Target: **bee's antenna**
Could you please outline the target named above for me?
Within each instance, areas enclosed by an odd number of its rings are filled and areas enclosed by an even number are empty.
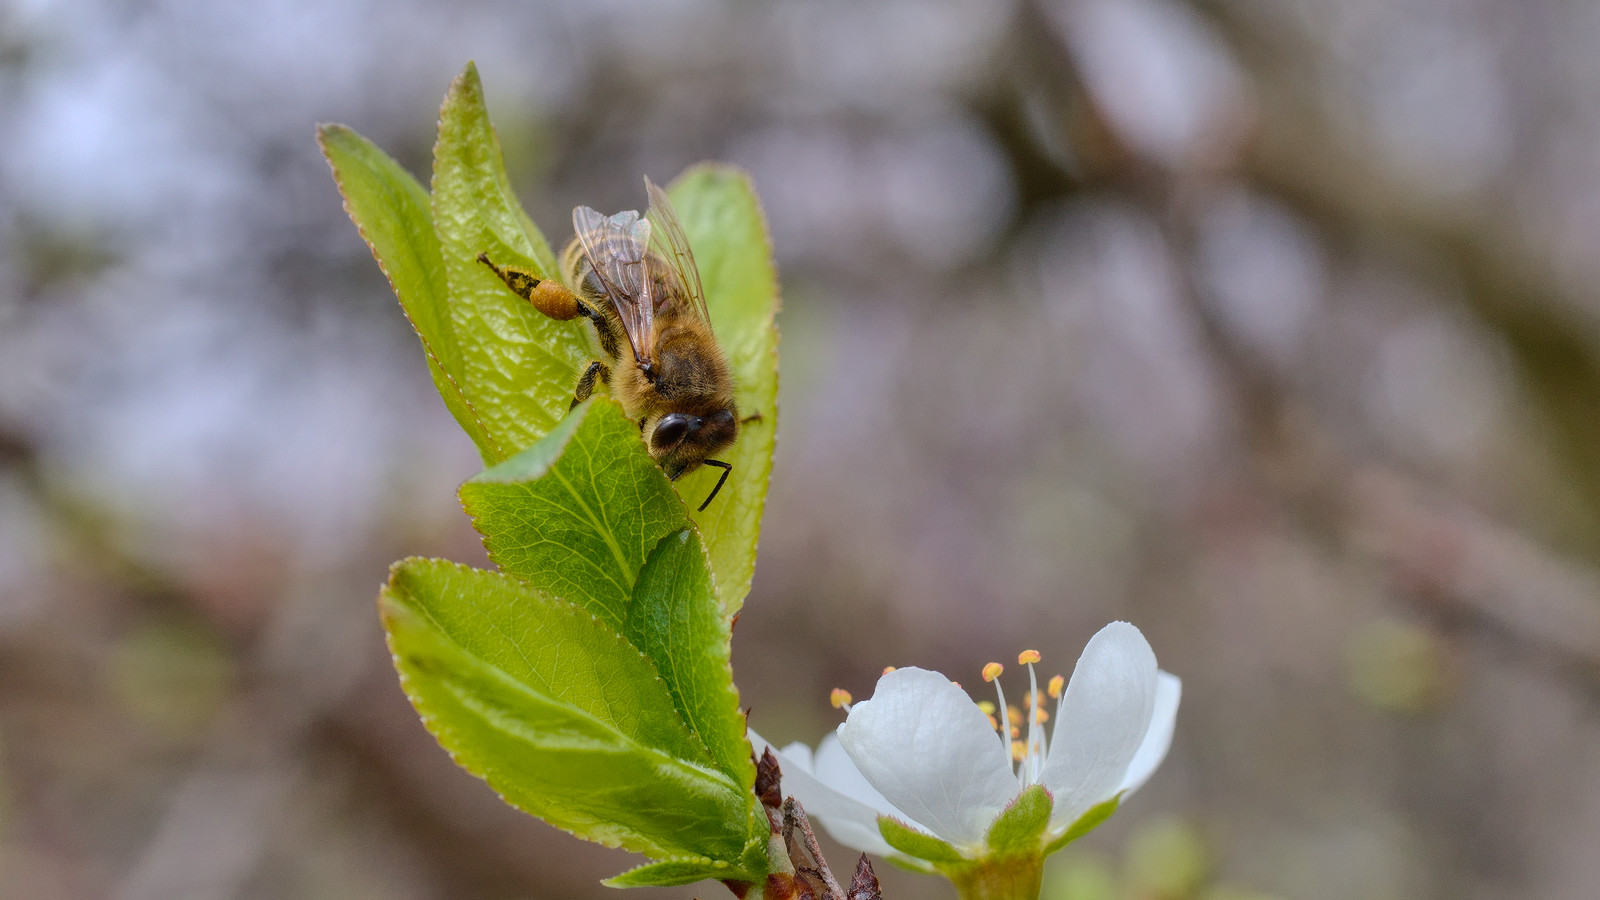
[[[726,462],[712,459],[705,459],[704,465],[720,467],[723,471],[717,483],[710,494],[702,504],[698,507],[697,512],[704,511],[720,491],[731,472],[731,464]]]

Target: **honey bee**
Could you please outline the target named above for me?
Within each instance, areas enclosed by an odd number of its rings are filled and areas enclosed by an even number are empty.
[[[650,204],[643,218],[634,209],[606,216],[584,205],[572,210],[575,236],[562,253],[560,268],[565,284],[510,266],[496,266],[484,252],[476,258],[502,279],[510,290],[547,316],[564,322],[581,316],[592,322],[603,358],[591,361],[577,380],[572,407],[590,397],[597,381],[605,385],[645,436],[649,453],[672,481],[705,465],[723,469],[720,479],[698,510],[703,511],[722,488],[732,464],[710,457],[735,443],[740,428],[729,367],[711,326],[701,280],[684,232],[664,191],[645,178]]]

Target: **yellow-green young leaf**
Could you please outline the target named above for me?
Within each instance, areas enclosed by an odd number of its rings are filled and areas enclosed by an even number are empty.
[[[994,856],[1037,855],[1041,848],[1041,837],[1048,826],[1053,804],[1052,796],[1042,785],[1034,784],[1022,791],[1001,813],[991,825],[985,839],[986,844]]]
[[[646,452],[635,427],[612,399],[597,396],[578,408],[537,444],[461,486],[462,502],[484,537],[491,559],[507,573],[586,609],[643,652],[662,675],[680,714],[706,746],[720,769],[741,785],[753,786],[754,772],[729,660],[730,626],[721,613],[705,553],[668,481]]]
[[[705,539],[726,616],[736,613],[749,589],[770,473],[777,421],[778,335],[774,319],[778,305],[778,286],[764,214],[746,173],[725,165],[701,164],[684,171],[667,190],[689,241],[702,278],[713,329],[728,356],[736,387],[736,399],[743,422],[739,439],[723,458],[733,466],[726,485],[705,511],[691,514]],[[720,471],[705,467],[677,481],[678,491],[693,510],[712,490]]]
[[[434,225],[441,244],[451,302],[451,315],[460,344],[465,374],[465,392],[499,451],[493,462],[511,456],[549,432],[566,413],[579,372],[591,353],[582,320],[559,322],[545,316],[514,294],[476,257],[485,252],[495,264],[525,267],[544,277],[558,277],[555,259],[546,240],[519,206],[505,171],[499,143],[487,116],[482,87],[475,66],[470,63],[452,84],[441,109],[434,163],[432,205]]]
[[[346,210],[383,271],[422,344],[433,381],[452,414],[486,459],[497,458],[493,443],[464,392],[462,356],[451,319],[445,265],[431,219],[430,199],[423,187],[393,159],[357,133],[342,125],[319,126],[317,140],[332,170]]]
[[[636,426],[625,417],[619,404],[608,398],[596,396],[575,410],[550,433],[519,454],[469,480],[460,490],[461,501],[483,537],[490,557],[504,572],[585,608],[622,634],[640,568],[662,537],[688,525],[683,506],[674,495],[669,482],[645,450]]]
[[[689,884],[706,879],[755,881],[759,877],[736,866],[703,858],[687,858],[666,860],[643,865],[602,881],[606,886],[617,888],[657,886],[668,887]]]
[[[1108,819],[1119,807],[1122,794],[1121,793],[1092,807],[1075,821],[1065,832],[1050,843],[1044,851],[1047,855],[1058,851],[1088,833]]]
[[[717,607],[705,552],[695,531],[685,529],[663,537],[640,572],[623,634],[651,659],[665,681],[676,706],[691,729],[701,738],[720,768],[741,785],[754,790],[755,772],[745,721],[732,677],[729,624]]]
[[[938,865],[962,864],[968,861],[953,846],[939,838],[925,833],[889,816],[879,816],[877,821],[881,835],[892,848],[911,857]]]
[[[739,867],[748,842],[753,794],[716,769],[699,740],[685,727],[653,666],[631,645],[586,612],[502,575],[436,560],[409,559],[395,565],[379,604],[402,685],[429,729],[462,767],[486,780],[508,802],[580,837],[666,859],[701,857]]]

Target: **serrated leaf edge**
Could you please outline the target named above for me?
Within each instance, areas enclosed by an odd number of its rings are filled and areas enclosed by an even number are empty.
[[[594,722],[600,728],[617,734],[620,741],[639,747],[642,751],[670,758],[688,767],[705,773],[737,793],[749,793],[717,767],[681,758],[661,750],[643,745],[614,727],[582,710],[575,710],[574,714]],[[387,623],[388,617],[383,607],[387,594],[394,584],[394,575],[400,567],[412,563],[426,563],[441,564],[461,572],[481,572],[505,578],[519,585],[523,583],[501,573],[479,569],[450,560],[431,557],[408,557],[391,564],[391,577],[379,594],[379,616]],[[593,614],[561,598],[546,594],[592,622],[622,646],[632,651],[645,663],[654,678],[667,693],[667,686],[650,658]],[[481,660],[476,654],[453,639],[445,629],[425,609],[418,612],[444,640],[465,654]],[[402,655],[395,647],[392,632],[386,626],[385,639],[402,685],[406,685],[410,679],[398,665]],[[712,756],[699,737],[682,719],[674,706],[673,712],[697,747],[711,760]],[[508,681],[520,687],[521,681],[488,661],[483,661],[484,666],[495,671]],[[418,710],[419,716],[432,734],[437,737],[438,732],[433,726],[433,716]],[[458,766],[482,779],[481,775],[460,762],[454,751],[446,747],[447,752]],[[501,795],[502,800],[516,808],[514,804]],[[408,699],[412,696],[410,691],[406,691]]]
[[[359,132],[337,123],[324,123],[317,126],[316,139],[340,192],[342,207],[365,243],[395,296],[400,301],[400,292],[394,278],[369,235],[366,227],[355,215],[342,178],[328,151],[324,131],[335,128],[347,130],[359,137]],[[463,405],[470,413],[479,437],[492,448],[497,457],[504,458],[504,453],[498,442],[488,430],[474,404],[456,378],[443,363],[427,336],[423,334],[403,302],[399,302],[402,313],[423,347],[425,354],[440,374],[444,377]],[[451,299],[447,282],[445,302],[448,306]],[[430,226],[432,226],[431,201],[430,203]]]

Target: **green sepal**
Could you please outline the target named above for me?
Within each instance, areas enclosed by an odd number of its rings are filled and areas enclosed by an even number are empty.
[[[937,866],[966,863],[968,859],[948,842],[917,829],[891,816],[882,815],[877,818],[880,833],[888,844],[896,850],[916,859],[924,860]]]
[[[494,462],[517,453],[550,431],[565,415],[579,373],[590,357],[589,340],[582,321],[562,322],[549,318],[512,293],[477,257],[485,252],[496,265],[526,268],[543,278],[559,278],[551,247],[517,202],[505,169],[499,142],[487,114],[482,86],[475,66],[469,63],[451,85],[441,108],[434,157],[432,192],[433,223],[441,246],[449,290],[451,316],[461,347],[467,394],[495,445]]]
[[[1000,814],[990,826],[985,841],[991,855],[1003,857],[1038,854],[1040,848],[1041,838],[1048,826],[1053,805],[1051,794],[1042,785],[1034,784],[1023,790]]]
[[[1047,845],[1044,851],[1046,855],[1053,854],[1093,830],[1113,815],[1119,807],[1124,792],[1119,792],[1117,795],[1092,807],[1081,816],[1062,834]]]
[[[466,394],[461,352],[451,320],[448,287],[440,244],[433,226],[428,192],[392,158],[353,130],[341,125],[322,125],[317,130],[317,141],[331,168],[347,212],[376,259],[422,345],[433,382],[454,418],[475,444],[484,460],[496,458],[497,451]]]
[[[884,860],[899,869],[920,874],[936,874],[941,872],[940,868],[931,863],[905,856],[899,853],[883,856]]]
[[[468,481],[460,489],[461,502],[481,534],[490,559],[507,573],[586,609],[623,633],[640,568],[662,537],[688,525],[684,509],[664,475],[646,451],[636,428],[613,399],[595,396],[565,417],[553,430],[527,449]]]
[[[380,609],[402,686],[426,725],[459,765],[487,781],[507,802],[583,838],[665,859],[704,857],[739,867],[749,838],[752,792],[719,771],[696,736],[685,726],[656,670],[639,651],[589,613],[502,575],[437,560],[409,559],[396,564],[380,598]]]
[[[778,285],[764,213],[747,174],[735,167],[701,163],[686,170],[667,189],[689,242],[704,285],[708,311],[715,335],[725,351],[735,383],[735,398],[742,421],[738,441],[719,457],[733,465],[726,483],[706,510],[690,513],[703,535],[717,581],[724,616],[731,618],[740,608],[751,584],[762,515],[770,477],[777,419],[778,341],[775,316],[779,303]],[[679,479],[675,486],[690,509],[698,509],[722,473],[714,467],[704,467]]]

